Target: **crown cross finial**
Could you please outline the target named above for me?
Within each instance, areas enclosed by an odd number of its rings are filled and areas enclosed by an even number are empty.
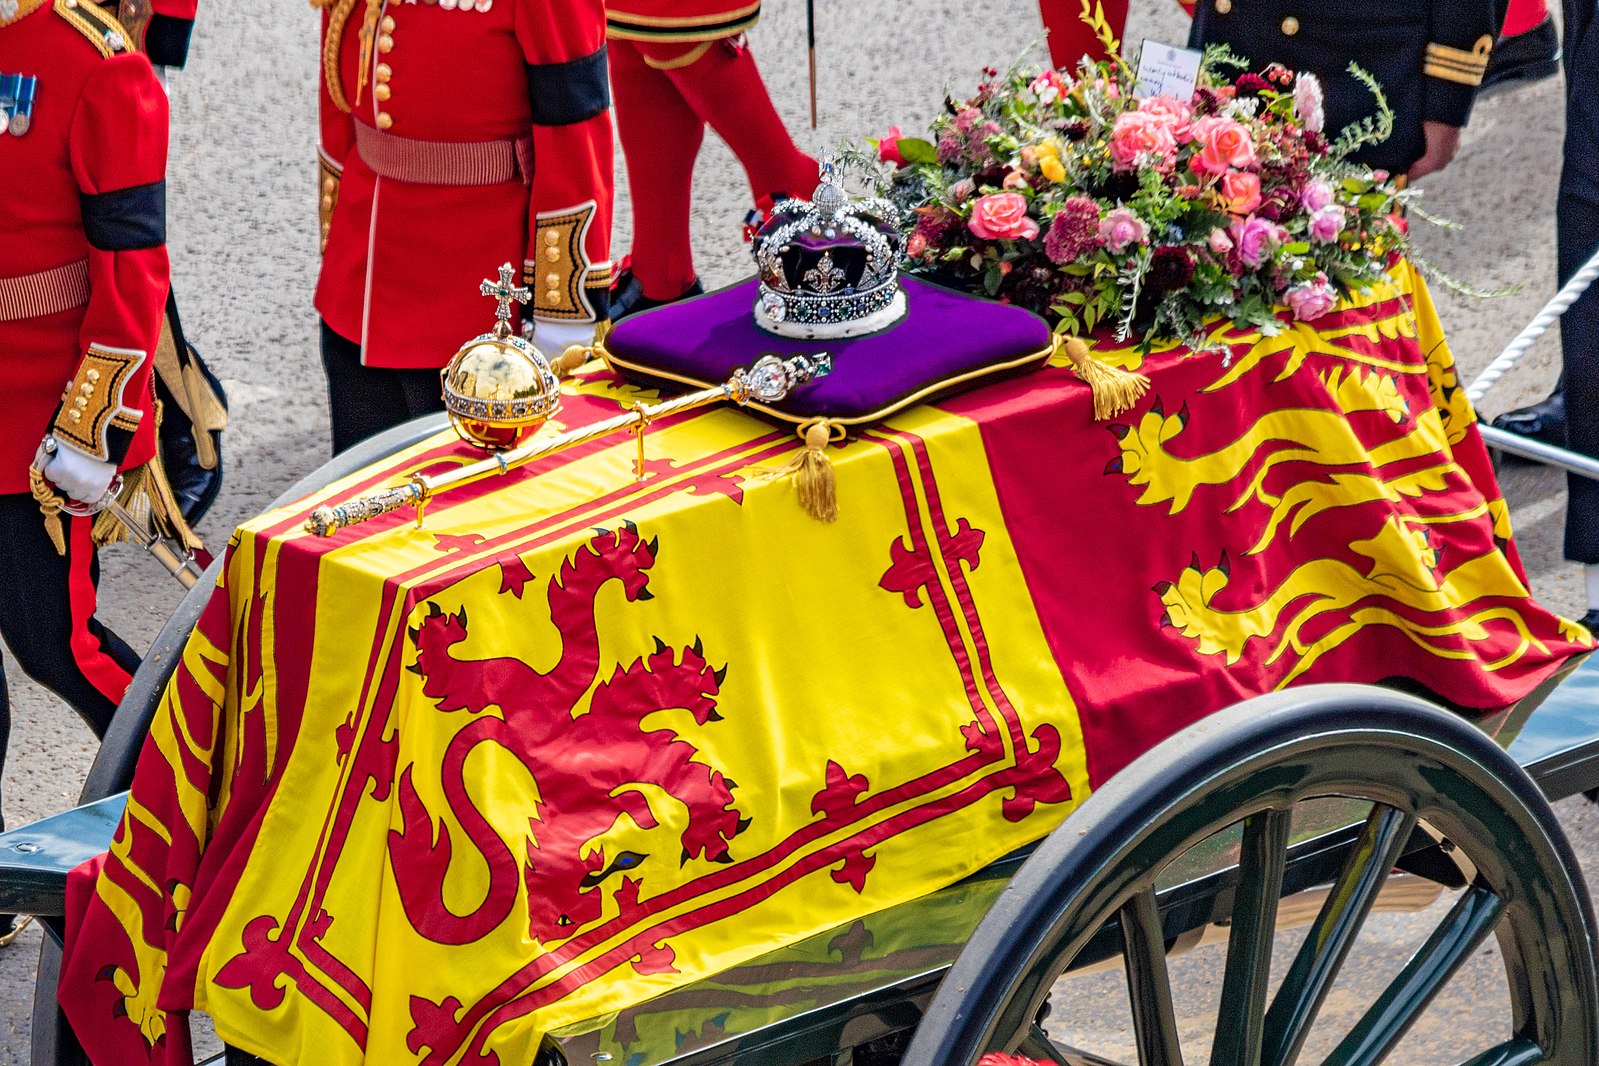
[[[485,278],[481,283],[479,292],[497,300],[495,333],[502,338],[510,334],[511,302],[526,305],[531,299],[531,289],[514,284],[516,272],[511,263],[505,263],[499,269],[498,284]]]

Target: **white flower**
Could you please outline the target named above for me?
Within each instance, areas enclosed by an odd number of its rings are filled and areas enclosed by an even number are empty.
[[[1325,122],[1323,89],[1319,81],[1313,74],[1302,73],[1296,78],[1294,94],[1294,103],[1296,115],[1305,129],[1318,132],[1322,131]]]
[[[1246,123],[1256,117],[1259,111],[1260,103],[1259,99],[1248,97],[1239,97],[1226,102],[1222,110],[1222,116]]]

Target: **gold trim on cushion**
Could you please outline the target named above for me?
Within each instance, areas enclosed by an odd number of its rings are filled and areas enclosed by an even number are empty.
[[[591,269],[610,270],[609,263],[592,267],[587,261],[586,239],[597,208],[596,201],[590,200],[571,209],[539,213],[536,217],[533,246],[529,258],[524,261],[524,283],[534,291],[533,312],[535,318],[549,320],[594,321],[597,314],[585,291]]]
[[[801,425],[824,421],[834,426],[853,427],[877,423],[905,408],[924,402],[948,390],[993,376],[1043,365],[1048,362],[1056,349],[1053,341],[1048,347],[1004,362],[991,363],[955,376],[940,379],[872,411],[859,415],[844,417],[831,414],[796,414],[755,402],[749,402],[743,406],[786,422]],[[650,378],[701,388],[715,387],[715,383],[711,383],[619,357],[608,345],[595,345],[601,358],[613,372],[624,371]]]
[[[1494,41],[1490,35],[1483,35],[1477,42],[1472,51],[1468,51],[1436,43],[1428,43],[1426,50],[1423,71],[1426,75],[1473,87],[1480,86],[1485,75],[1493,49]]]
[[[143,351],[91,344],[80,363],[76,374],[63,397],[63,402],[52,429],[54,436],[102,462],[111,460],[106,431],[112,427],[131,431],[137,427],[143,414],[124,405],[124,394],[128,381],[147,356]]]

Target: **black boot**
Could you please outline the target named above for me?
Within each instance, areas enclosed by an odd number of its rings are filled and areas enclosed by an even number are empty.
[[[1558,70],[1561,57],[1561,46],[1552,18],[1547,16],[1543,21],[1531,29],[1514,36],[1500,38],[1492,54],[1479,92],[1484,92],[1495,86],[1505,87],[1531,83],[1554,75]]]
[[[1544,400],[1529,406],[1502,414],[1493,419],[1491,426],[1525,438],[1564,448],[1567,444],[1566,427],[1566,406],[1563,392],[1557,390]]]
[[[609,305],[610,319],[614,323],[631,314],[704,294],[703,286],[697,278],[680,294],[670,299],[659,300],[648,297],[644,294],[642,284],[630,269],[624,267],[618,274],[610,292]]]

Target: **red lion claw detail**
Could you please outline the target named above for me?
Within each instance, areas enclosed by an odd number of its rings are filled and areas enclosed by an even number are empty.
[[[501,586],[499,591],[503,594],[508,592],[516,598],[521,599],[525,586],[534,579],[534,576],[520,556],[512,556],[500,561],[502,576]]]
[[[469,659],[454,654],[469,634],[464,611],[449,615],[430,604],[415,641],[424,694],[444,713],[463,712],[476,716],[449,741],[440,772],[444,795],[468,842],[489,868],[489,886],[482,903],[467,916],[451,913],[442,897],[450,861],[467,861],[470,849],[454,849],[448,827],[421,802],[408,766],[399,781],[402,828],[390,833],[391,862],[406,914],[420,933],[443,943],[468,943],[486,934],[503,920],[525,884],[530,934],[545,943],[567,939],[602,915],[606,891],[613,891],[624,913],[638,908],[640,866],[651,857],[601,840],[625,815],[641,831],[662,829],[647,797],[659,789],[684,805],[688,818],[673,846],[650,850],[661,859],[678,855],[718,862],[730,862],[729,843],[747,822],[735,807],[730,785],[718,771],[694,758],[699,750],[667,724],[645,727],[645,718],[661,710],[685,709],[699,726],[719,720],[715,701],[725,669],[712,669],[698,640],[691,648],[674,648],[657,639],[654,650],[600,679],[595,603],[605,585],[617,581],[627,601],[645,600],[658,543],[644,540],[633,522],[598,531],[565,562],[548,589],[549,616],[562,637],[561,658],[546,674],[515,658]],[[473,804],[464,770],[467,754],[484,742],[502,747],[528,768],[541,798],[530,806],[525,867]],[[658,965],[660,949],[650,949],[645,965]]]

